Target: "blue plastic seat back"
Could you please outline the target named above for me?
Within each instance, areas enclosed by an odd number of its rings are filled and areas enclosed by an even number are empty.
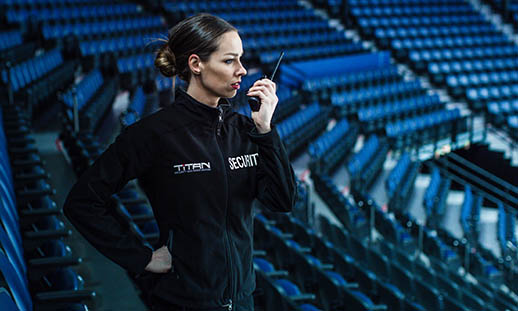
[[[45,277],[47,281],[46,283],[49,290],[79,290],[83,288],[83,284],[82,280],[76,272],[69,267],[64,267],[66,268],[61,268],[48,273]]]
[[[318,308],[311,304],[303,304],[299,306],[299,309],[303,311],[320,311],[322,310]]]
[[[325,273],[329,276],[336,285],[341,286],[343,287],[347,285],[347,283],[343,277],[339,274],[333,271],[326,271]]]
[[[10,240],[6,232],[0,223],[0,246],[6,254],[14,269],[21,279],[25,279],[25,277],[27,270],[23,256],[23,250],[22,245],[17,244]]]
[[[273,265],[268,261],[262,258],[254,258],[253,263],[254,261],[254,266],[255,266],[262,271],[266,273],[272,272],[276,270],[275,269]]]
[[[27,287],[24,281],[19,278],[12,266],[12,265],[7,258],[5,253],[0,249],[0,270],[13,296],[13,299],[17,306],[22,310],[32,310],[32,301]]]
[[[297,285],[286,279],[278,279],[274,281],[277,286],[277,288],[281,290],[281,292],[287,296],[297,296],[301,294],[301,293]]]
[[[19,311],[20,309],[14,302],[12,297],[9,293],[7,289],[3,287],[0,287],[0,306],[3,311]]]

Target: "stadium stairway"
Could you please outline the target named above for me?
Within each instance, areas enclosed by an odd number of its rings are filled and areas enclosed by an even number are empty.
[[[63,220],[72,231],[72,235],[65,241],[76,251],[78,256],[83,257],[83,264],[89,272],[89,285],[88,289],[94,290],[98,295],[99,300],[97,305],[89,309],[94,310],[145,310],[145,306],[139,296],[139,291],[123,269],[106,258],[93,248],[75,229],[65,217]],[[40,150],[42,159],[47,163],[52,183],[56,190],[55,201],[58,206],[62,206],[67,194],[75,182],[77,178],[72,168],[61,150],[62,146],[57,133],[47,132],[34,134],[36,145]]]

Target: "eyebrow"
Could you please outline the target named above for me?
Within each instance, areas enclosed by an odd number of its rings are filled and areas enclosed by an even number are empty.
[[[239,54],[237,53],[230,52],[223,54],[226,55],[239,56]],[[243,53],[242,56],[244,53],[243,51]]]

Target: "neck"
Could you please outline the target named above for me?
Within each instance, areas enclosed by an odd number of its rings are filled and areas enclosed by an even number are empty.
[[[221,98],[211,94],[210,94],[208,90],[199,84],[199,82],[195,79],[191,79],[191,80],[188,87],[186,92],[192,97],[201,103],[202,103],[208,106],[216,108],[220,99]]]

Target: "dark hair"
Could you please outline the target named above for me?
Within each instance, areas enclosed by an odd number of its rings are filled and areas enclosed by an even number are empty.
[[[217,50],[220,36],[229,31],[237,31],[237,29],[221,18],[205,13],[200,13],[183,20],[170,29],[167,43],[162,46],[158,51],[154,64],[164,76],[169,77],[177,75],[188,84],[191,74],[188,64],[188,59],[190,55],[195,54],[199,56],[202,61],[207,61],[211,53]]]

